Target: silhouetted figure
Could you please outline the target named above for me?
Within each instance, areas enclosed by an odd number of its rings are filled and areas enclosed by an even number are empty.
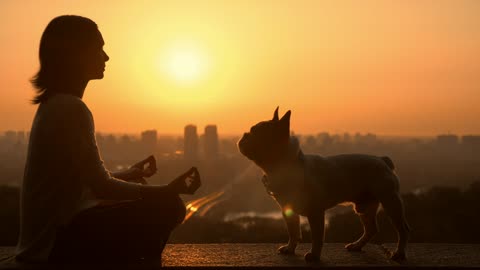
[[[145,262],[158,263],[165,244],[173,228],[182,222],[185,214],[185,206],[177,194],[193,194],[201,184],[198,170],[193,167],[166,186],[148,186],[143,178],[152,176],[156,171],[155,158],[151,156],[124,171],[111,173],[104,166],[96,145],[94,124],[92,115],[82,98],[88,82],[94,79],[102,79],[106,62],[110,59],[103,49],[104,41],[95,23],[87,18],[69,15],[55,18],[48,24],[41,38],[39,54],[40,69],[32,82],[38,93],[32,102],[39,105],[32,126],[21,196],[21,229],[16,255],[17,262],[66,262],[70,263],[93,262]]]
[[[262,121],[252,126],[249,132],[244,133],[238,144],[240,152],[263,170],[264,174],[262,181],[269,195],[273,197],[281,208],[289,236],[288,244],[280,247],[278,251],[283,254],[294,254],[298,244],[301,239],[300,215],[307,217],[310,225],[312,241],[311,250],[305,254],[305,260],[309,262],[320,260],[324,240],[325,222],[325,211],[339,204],[347,202],[354,204],[354,210],[359,216],[364,228],[364,233],[358,240],[345,246],[348,251],[360,251],[374,236],[378,231],[376,218],[378,208],[381,202],[383,208],[392,221],[398,235],[397,247],[390,255],[391,259],[401,261],[406,259],[405,251],[410,230],[405,217],[404,206],[399,191],[399,179],[394,171],[395,165],[389,157],[357,154],[347,154],[323,157],[318,155],[304,154],[296,137],[290,135],[290,121],[291,111],[286,112],[283,118],[278,117],[278,106],[271,121]]]

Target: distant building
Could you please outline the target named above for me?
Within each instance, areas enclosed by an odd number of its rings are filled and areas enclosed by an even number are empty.
[[[456,135],[451,134],[448,134],[444,135],[438,135],[436,140],[437,144],[441,145],[442,146],[450,146],[457,145],[459,142],[459,137]]]
[[[219,148],[219,142],[217,130],[217,126],[215,125],[209,125],[205,127],[204,140],[204,150],[205,158],[208,159],[214,159],[218,158]]]
[[[352,139],[352,136],[347,132],[343,134],[343,142],[346,143],[351,143]]]
[[[125,134],[126,135],[121,135],[120,138],[120,143],[123,144],[127,144],[131,143],[132,140],[129,135]]]
[[[17,134],[17,139],[18,143],[22,144],[26,144],[27,140],[26,139],[26,135],[24,131],[18,131]]]
[[[5,137],[4,137],[6,142],[9,144],[11,144],[16,143],[17,139],[17,133],[14,131],[13,131],[10,130],[5,132]]]
[[[141,133],[141,144],[144,149],[151,152],[155,150],[157,146],[157,131],[155,130],[146,130]]]
[[[184,155],[185,159],[191,160],[195,160],[198,159],[198,140],[197,127],[194,125],[187,125],[184,129]]]
[[[316,145],[317,147],[317,142],[314,136],[310,135],[306,136],[304,143],[305,148],[309,150],[310,151],[315,151]]]
[[[322,133],[318,133],[316,138],[317,140],[317,144],[321,146],[328,146],[332,144],[333,140],[329,133],[327,132],[320,132]]]
[[[368,133],[364,135],[363,135],[358,132],[357,132],[354,137],[355,143],[359,144],[368,145],[372,145],[376,143],[377,143],[377,137],[376,135],[372,133]]]
[[[466,135],[462,137],[462,144],[466,146],[473,147],[480,147],[480,135]]]
[[[363,136],[363,141],[367,144],[373,144],[377,143],[377,136],[375,134],[371,133],[367,133],[367,134]]]

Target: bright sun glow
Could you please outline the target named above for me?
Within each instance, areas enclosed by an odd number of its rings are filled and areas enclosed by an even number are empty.
[[[207,70],[207,60],[205,54],[198,48],[190,46],[176,46],[168,51],[165,56],[161,58],[163,68],[170,78],[174,80],[179,83],[192,83],[205,78]]]

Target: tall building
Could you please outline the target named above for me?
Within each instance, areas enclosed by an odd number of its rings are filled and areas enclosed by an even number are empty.
[[[438,135],[437,138],[437,143],[442,146],[453,146],[458,144],[459,143],[459,139],[457,135],[449,134],[445,134],[447,135]]]
[[[205,127],[204,140],[204,150],[205,158],[208,159],[214,159],[218,158],[219,146],[219,142],[217,130],[217,126],[215,125],[208,125]]]
[[[473,147],[480,147],[480,135],[466,135],[462,137],[462,144],[466,146]]]
[[[150,152],[156,151],[155,150],[157,146],[157,131],[155,130],[146,130],[141,133],[141,144],[143,149]]]
[[[185,159],[190,160],[194,160],[198,159],[198,142],[197,127],[194,125],[187,125],[184,129],[184,155]]]

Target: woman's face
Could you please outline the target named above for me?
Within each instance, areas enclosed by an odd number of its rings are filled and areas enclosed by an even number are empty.
[[[87,80],[102,79],[104,76],[105,67],[105,63],[110,59],[103,49],[104,43],[103,37],[99,31],[97,31],[97,34],[93,40],[85,47],[84,54],[80,59],[83,73],[83,77]]]

